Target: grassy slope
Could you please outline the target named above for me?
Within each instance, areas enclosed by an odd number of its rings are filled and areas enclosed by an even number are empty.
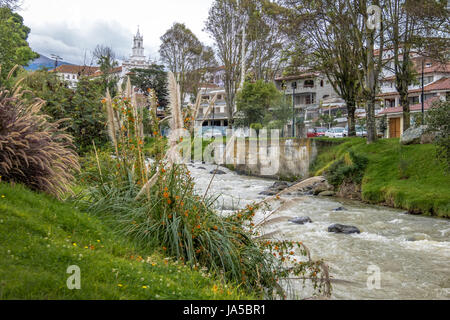
[[[0,183],[0,299],[227,299],[240,299],[251,298],[230,287],[226,288],[220,282],[198,272],[177,264],[168,262],[158,253],[146,253],[125,239],[115,235],[96,218],[72,208],[69,204],[60,202],[46,195],[34,193],[21,186],[12,187],[8,184]],[[65,272],[70,265],[78,265],[81,270],[81,290],[69,290],[65,284],[70,275]],[[139,255],[143,257],[147,262],[140,261]]]
[[[365,139],[357,138],[342,139],[342,144],[337,144],[337,138],[332,145],[319,148],[319,155],[312,167],[312,173],[316,175],[323,173],[323,169],[352,149],[357,153],[363,154],[368,157],[369,163],[364,176],[362,188],[363,200],[374,203],[384,203],[394,207],[406,209],[413,212],[444,217],[450,217],[450,175],[444,173],[443,166],[436,160],[434,144],[401,146],[398,139],[382,139],[371,145],[366,144]],[[329,139],[319,139],[318,145],[330,143]]]

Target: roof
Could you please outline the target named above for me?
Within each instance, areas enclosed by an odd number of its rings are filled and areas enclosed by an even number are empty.
[[[122,66],[117,67],[113,68],[111,73],[115,74],[116,73],[121,73],[122,71]],[[98,77],[104,74],[103,73],[99,68],[95,73],[90,75],[90,76],[94,77]]]
[[[296,75],[284,76],[276,78],[275,77],[275,81],[293,80],[300,79],[315,77],[317,77],[321,74],[318,72],[307,72],[305,73],[298,74]]]
[[[450,90],[450,78],[448,78],[444,77],[424,87],[424,92],[438,91],[445,90]],[[397,91],[383,93],[376,96],[382,97],[389,96],[395,96],[399,95]],[[409,90],[408,93],[421,93],[422,89],[420,87],[419,89]]]
[[[377,116],[387,114],[391,114],[400,113],[404,112],[402,107],[394,107],[392,108],[387,108],[379,112]],[[440,97],[436,96],[426,100],[424,103],[424,110],[427,110],[431,108],[434,102],[439,101],[439,98]],[[422,107],[421,103],[418,104],[410,105],[410,111],[420,111]]]
[[[62,65],[57,67],[57,68],[52,70],[52,72],[63,73],[77,74],[86,75],[90,75],[98,71],[99,67],[82,66],[74,65]]]
[[[424,74],[439,73],[450,73],[450,63],[444,64],[437,62],[431,62],[432,63],[430,67],[427,67],[425,64],[424,70]],[[414,58],[412,59],[415,65],[416,72],[420,75],[422,71],[421,60],[422,62],[421,58]],[[391,76],[389,77],[383,78],[383,80],[395,80],[395,76]],[[425,62],[430,63],[430,61]]]

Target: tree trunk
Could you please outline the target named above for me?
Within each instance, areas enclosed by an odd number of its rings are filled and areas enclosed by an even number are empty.
[[[372,96],[367,102],[366,114],[367,130],[367,143],[369,144],[375,142],[377,139],[376,123],[375,118],[375,96]]]
[[[356,136],[356,132],[355,113],[356,109],[355,102],[353,101],[347,101],[348,122],[348,135],[349,137]]]
[[[403,132],[407,130],[410,126],[410,109],[408,95],[406,92],[406,96],[404,93],[400,92],[400,105],[402,106],[403,112]]]

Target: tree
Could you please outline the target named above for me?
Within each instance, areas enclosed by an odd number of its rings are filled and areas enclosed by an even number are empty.
[[[383,56],[384,52],[384,25],[383,16],[380,16],[380,23],[375,25],[369,14],[373,12],[372,5],[380,8],[380,0],[373,0],[370,4],[368,0],[346,0],[350,18],[350,22],[348,26],[343,26],[342,32],[348,34],[349,38],[355,47],[358,59],[355,59],[361,71],[357,73],[360,85],[360,95],[366,107],[367,139],[367,143],[372,143],[376,141],[377,137],[377,132],[375,116],[376,98],[379,88],[378,83],[384,64]],[[379,48],[376,56],[375,54],[375,48]]]
[[[104,88],[104,82],[100,79],[93,79],[86,77],[81,77],[75,90],[69,88],[66,82],[62,81],[52,73],[50,73],[45,70],[41,70],[26,75],[22,83],[25,89],[29,89],[33,93],[26,96],[29,100],[35,97],[47,101],[41,110],[56,120],[60,120],[65,119],[64,124],[67,128],[67,132],[74,136],[74,141],[80,153],[84,152],[91,148],[93,139],[98,146],[107,143],[106,122],[101,101],[105,93]]]
[[[167,75],[163,65],[153,64],[147,69],[132,69],[131,72],[130,78],[132,85],[138,88],[148,96],[148,89],[154,89],[156,93],[160,106],[164,108],[167,106],[168,102]]]
[[[285,9],[284,14],[288,23],[284,29],[292,40],[293,51],[291,58],[294,64],[293,73],[301,63],[308,63],[310,67],[325,74],[336,93],[345,100],[348,114],[348,120],[349,136],[356,136],[355,117],[356,105],[360,88],[360,80],[358,76],[360,72],[359,55],[353,39],[350,38],[350,34],[342,31],[351,26],[351,19],[349,5],[346,0],[308,0],[304,1],[296,0],[283,0],[283,5]],[[310,56],[305,58],[306,53]],[[301,28],[302,32],[298,32]]]
[[[235,103],[236,93],[240,85],[242,62],[243,53],[246,52],[246,48],[242,46],[243,43],[242,38],[244,34],[243,21],[247,19],[242,5],[235,0],[215,0],[210,10],[205,29],[211,36],[214,40],[220,62],[224,67],[224,76],[225,94],[228,116],[228,124],[230,128],[232,127],[235,108]]]
[[[239,125],[244,126],[249,126],[255,123],[265,124],[273,118],[272,116],[266,118],[266,115],[271,113],[272,108],[279,106],[282,96],[273,83],[266,83],[261,80],[259,80],[253,83],[249,82],[245,82],[243,88],[237,95],[236,101],[237,109],[243,116],[239,121]]]
[[[188,85],[188,74],[194,71],[194,69],[198,60],[202,55],[204,47],[191,30],[186,27],[185,24],[175,23],[161,38],[161,45],[159,51],[162,61],[167,65],[169,70],[175,74],[180,85],[180,94],[182,103],[185,99],[185,96]]]
[[[23,18],[18,14],[13,12],[8,6],[5,5],[0,8],[0,64],[1,68],[0,77],[0,81],[4,80],[9,72],[15,65],[26,66],[33,59],[37,58],[39,55],[32,51],[27,41],[28,36],[31,30],[23,24]]]
[[[97,60],[97,64],[100,66],[100,70],[102,73],[101,77],[103,81],[105,90],[105,92],[107,88],[114,97],[116,90],[117,84],[119,80],[117,76],[115,75],[114,70],[118,65],[118,61],[116,60],[116,56],[112,48],[108,46],[97,45],[93,53],[93,57]]]
[[[275,77],[283,65],[283,57],[287,44],[286,38],[282,31],[280,17],[280,7],[271,1],[263,0],[257,0],[255,1],[247,1],[245,9],[249,17],[247,30],[248,54],[248,69],[252,71],[253,79],[258,80],[273,81]]]
[[[208,71],[217,67],[217,62],[215,56],[214,50],[210,47],[202,45],[202,49],[200,55],[194,56],[191,60],[191,71],[187,73],[186,80],[186,90],[191,93],[193,98],[197,97],[198,93],[201,83],[205,81],[205,76]]]
[[[447,171],[450,171],[450,102],[448,101],[444,102],[440,101],[434,103],[432,108],[428,111],[426,119],[426,123],[428,126],[428,131],[434,133],[436,137],[435,139],[435,143],[437,147],[437,154],[438,158],[442,160],[446,167]]]
[[[3,7],[9,8],[9,9],[13,11],[19,9],[22,3],[22,1],[20,0],[0,0],[0,8]]]
[[[448,10],[446,9],[447,1],[425,0],[384,0],[384,14],[386,19],[385,28],[387,40],[386,45],[392,53],[393,67],[387,68],[395,74],[395,85],[400,97],[400,104],[403,109],[403,125],[404,131],[410,127],[410,108],[408,96],[408,90],[410,85],[415,81],[417,73],[412,58],[412,52],[418,52],[425,56],[429,56],[435,59],[439,59],[444,52],[446,56],[448,48],[448,39],[439,45],[435,45],[441,40],[445,39],[445,32],[448,38]]]

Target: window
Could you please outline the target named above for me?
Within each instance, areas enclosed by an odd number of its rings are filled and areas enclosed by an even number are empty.
[[[320,82],[320,86],[323,87],[324,85],[324,80],[321,80]]]
[[[413,97],[409,97],[409,101],[410,105],[417,104],[419,103],[419,96],[415,96]]]
[[[314,80],[305,80],[304,83],[304,88],[310,88],[314,87]]]

